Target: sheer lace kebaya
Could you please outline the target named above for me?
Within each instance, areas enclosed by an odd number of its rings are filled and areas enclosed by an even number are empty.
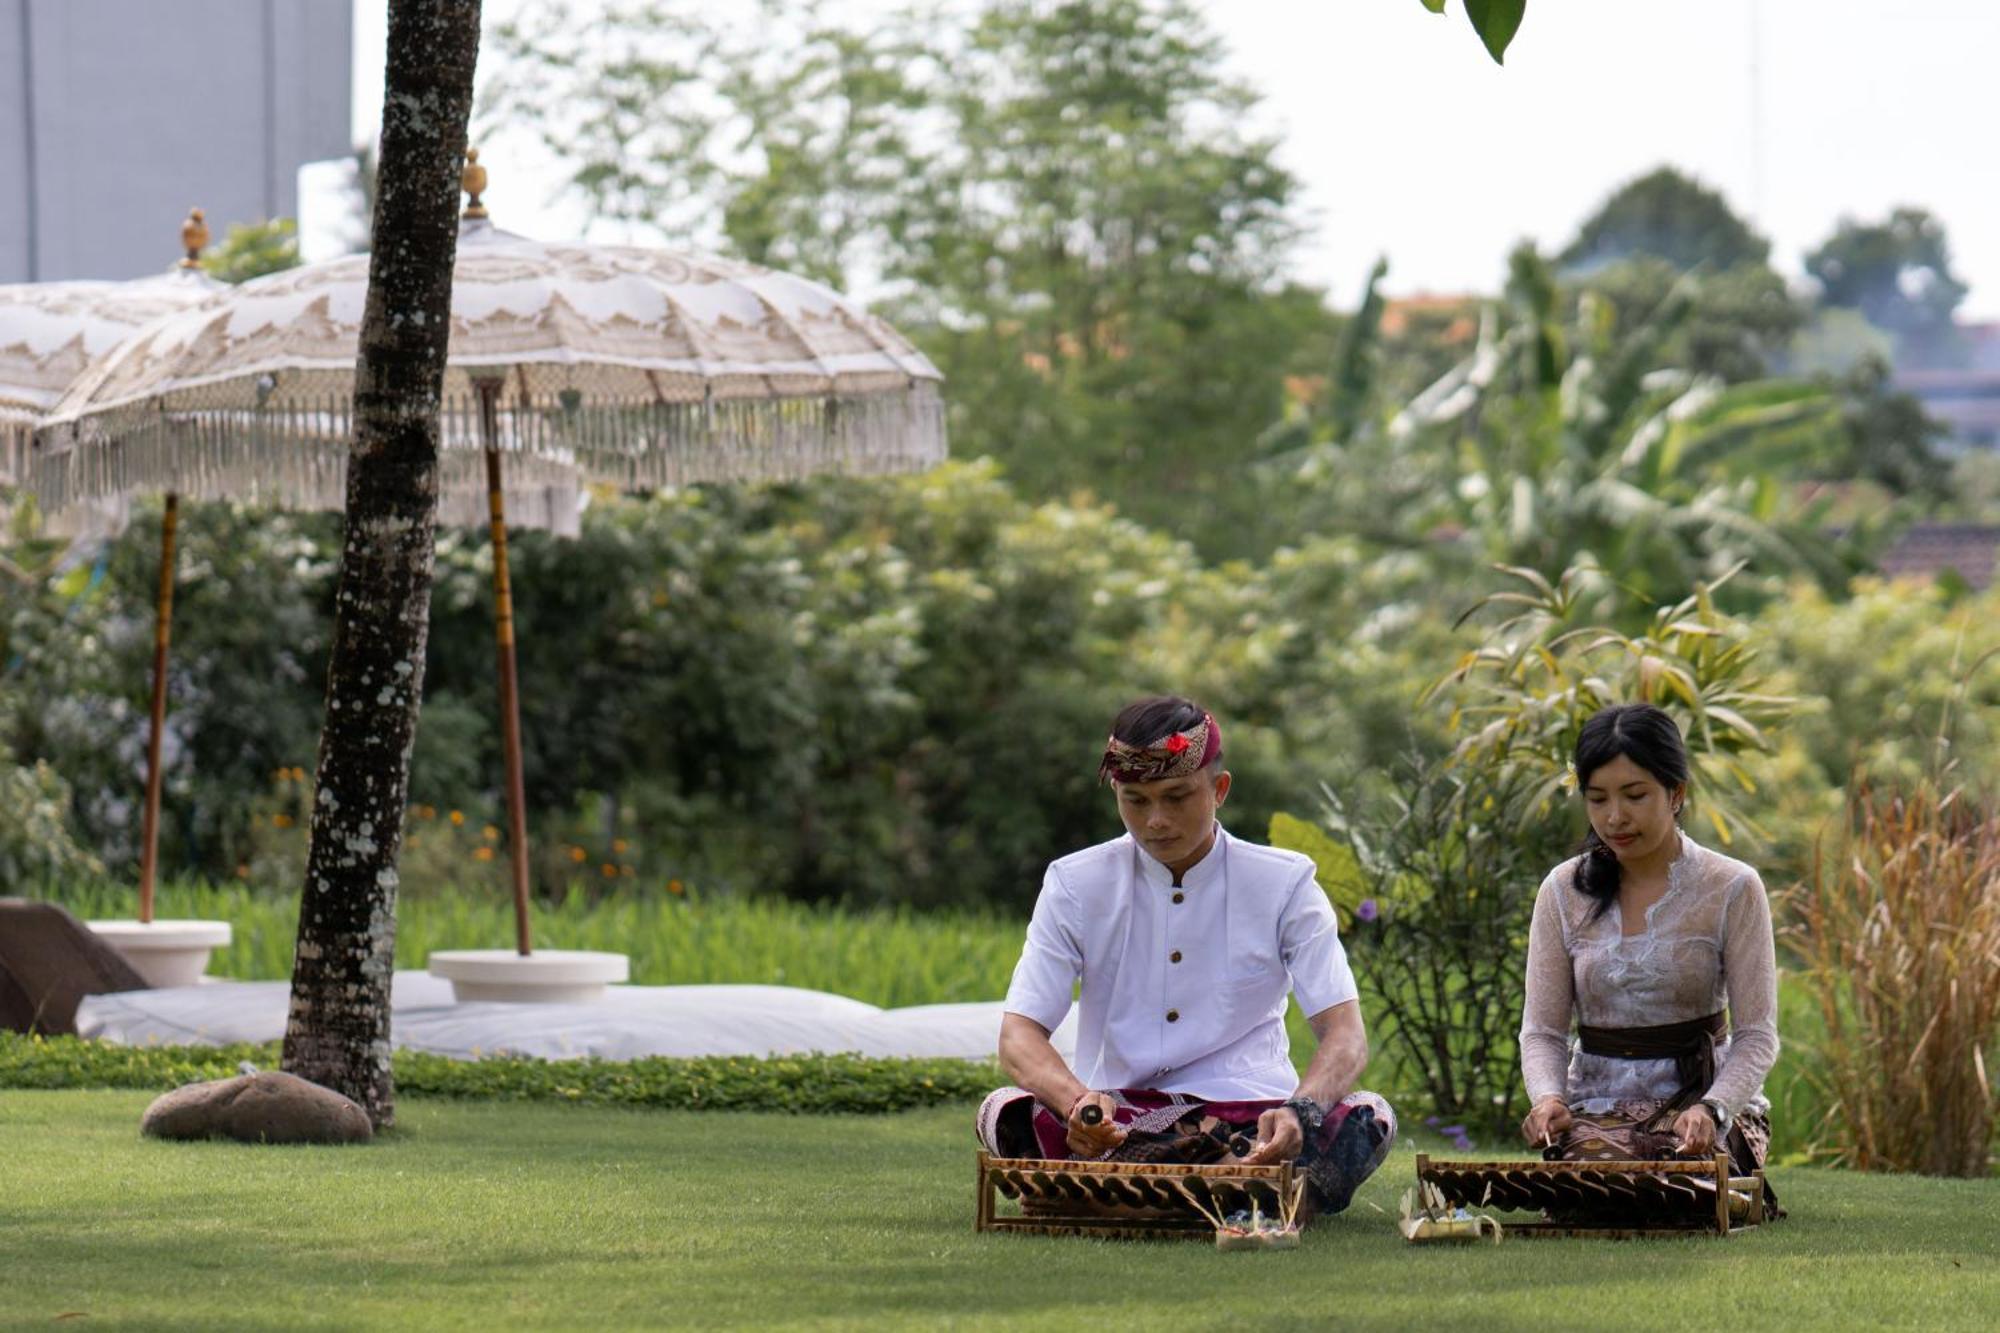
[[[1643,932],[1625,936],[1617,905],[1592,919],[1595,902],[1574,888],[1578,857],[1555,868],[1541,884],[1532,920],[1521,1044],[1525,1081],[1531,1102],[1550,1095],[1562,1096],[1574,1111],[1606,1113],[1616,1101],[1669,1100],[1678,1092],[1674,1059],[1618,1059],[1586,1053],[1571,1042],[1572,1021],[1605,1028],[1649,1027],[1700,1018],[1727,1008],[1732,1031],[1718,1046],[1714,1084],[1699,1095],[1723,1103],[1731,1116],[1769,1110],[1762,1086],[1777,1057],[1776,972],[1770,911],[1764,886],[1753,867],[1700,846],[1683,832],[1664,895],[1648,909]]]

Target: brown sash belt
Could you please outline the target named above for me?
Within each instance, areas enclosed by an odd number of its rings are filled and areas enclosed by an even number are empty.
[[[1610,1028],[1579,1025],[1580,1048],[1588,1054],[1619,1059],[1674,1059],[1679,1090],[1663,1111],[1677,1113],[1695,1104],[1712,1084],[1716,1073],[1716,1045],[1728,1032],[1723,1010],[1706,1016],[1677,1023],[1643,1027]]]

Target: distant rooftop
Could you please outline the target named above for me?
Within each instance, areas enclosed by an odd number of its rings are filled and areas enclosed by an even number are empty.
[[[1955,571],[1972,589],[1984,591],[1994,583],[1996,558],[2000,556],[2000,525],[1936,524],[1913,524],[1877,562],[1884,577],[1934,578],[1948,571]]]

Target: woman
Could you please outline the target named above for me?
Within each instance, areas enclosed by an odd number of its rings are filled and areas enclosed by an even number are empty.
[[[1712,1155],[1723,1144],[1738,1174],[1763,1166],[1769,1142],[1768,1105],[1761,1088],[1777,1056],[1775,959],[1769,906],[1761,879],[1751,866],[1701,847],[1679,828],[1691,771],[1681,734],[1670,716],[1647,703],[1605,707],[1586,722],[1574,752],[1574,770],[1591,826],[1581,854],[1552,871],[1541,885],[1532,920],[1521,1046],[1530,1109],[1522,1132],[1552,1160],[1651,1160]],[[1573,1014],[1579,1027],[1574,1052],[1568,1035]]]

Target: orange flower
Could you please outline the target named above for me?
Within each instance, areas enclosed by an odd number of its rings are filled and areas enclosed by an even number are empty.
[[[246,880],[249,876],[249,869],[248,865],[239,863],[235,868],[235,872],[238,878]]]
[[[272,816],[272,822],[274,826],[281,829],[291,827],[295,822],[292,816],[282,813]]]
[[[629,846],[628,840],[620,839],[615,839],[612,844],[612,850],[617,854],[622,854],[628,850]]]
[[[452,810],[449,815],[450,822],[455,826],[461,826],[465,823],[465,818],[462,812],[457,810]]]
[[[600,873],[607,878],[612,878],[618,876],[618,868],[614,865],[606,863],[600,866]]]
[[[587,860],[587,853],[585,849],[579,846],[569,848],[570,859],[575,863],[581,863]]]
[[[636,876],[636,871],[635,867],[629,864],[620,865],[620,873],[624,876],[629,878]]]
[[[489,842],[498,840],[500,836],[500,830],[495,826],[489,824],[483,827],[482,832],[482,836]]]
[[[669,880],[667,887],[669,894],[680,895],[684,894],[684,887],[680,879]]]
[[[491,847],[481,846],[474,850],[473,855],[474,859],[483,862],[491,862],[494,858],[494,851]]]
[[[436,818],[436,810],[434,806],[428,805],[420,805],[416,808],[419,818],[426,820],[430,820]]]

